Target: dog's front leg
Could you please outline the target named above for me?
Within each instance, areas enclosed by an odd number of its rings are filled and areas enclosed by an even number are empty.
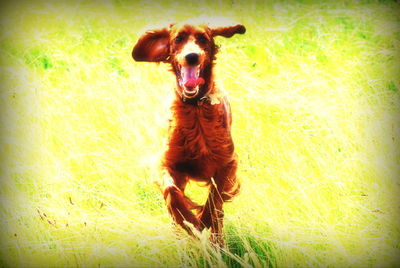
[[[209,194],[206,202],[198,216],[201,225],[201,229],[206,228],[211,228],[211,235],[210,240],[214,243],[218,244],[222,247],[224,244],[222,235],[223,221],[223,200],[221,196],[217,186],[215,184],[211,184]]]
[[[187,197],[184,194],[185,187],[187,183],[187,179],[184,174],[171,172],[172,173],[165,172],[164,176],[164,183],[162,191],[165,199],[168,210],[175,222],[184,228],[188,233],[193,234],[192,228],[200,229],[199,221],[196,216],[192,213],[191,209],[196,208],[197,204],[192,201]]]
[[[223,221],[223,203],[230,200],[237,194],[240,188],[240,185],[236,177],[237,161],[235,158],[227,165],[217,171],[210,187],[210,191],[206,203],[203,208],[203,210],[199,213],[198,218],[203,228],[211,228],[211,241],[220,245],[220,246],[224,246],[223,235],[222,237]]]

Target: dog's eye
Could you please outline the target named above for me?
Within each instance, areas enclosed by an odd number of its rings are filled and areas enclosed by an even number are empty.
[[[199,44],[203,45],[207,44],[208,40],[205,36],[202,36],[198,37],[198,40]]]
[[[181,36],[177,36],[174,40],[175,44],[176,42],[177,44],[182,42],[183,41],[183,37]]]

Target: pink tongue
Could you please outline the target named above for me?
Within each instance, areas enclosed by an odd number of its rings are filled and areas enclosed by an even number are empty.
[[[190,78],[187,82],[186,80],[185,87],[196,87],[198,85],[203,85],[204,83],[204,79],[201,77],[200,77],[196,79],[194,78]]]

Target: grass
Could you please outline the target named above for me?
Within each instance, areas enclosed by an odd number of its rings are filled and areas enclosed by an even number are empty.
[[[400,25],[399,3],[390,1],[336,1],[321,3],[306,0],[277,2],[207,1],[191,2],[170,2],[120,1],[78,1],[69,3],[42,1],[1,4],[0,67],[1,151],[1,218],[0,267],[70,266],[103,267],[125,266],[276,267],[395,267],[400,265],[399,195],[400,181],[399,63]],[[233,134],[240,160],[238,174],[242,181],[242,192],[232,203],[226,204],[225,234],[227,249],[216,249],[209,245],[206,232],[198,242],[173,227],[162,198],[152,181],[157,179],[156,164],[163,149],[167,131],[168,107],[174,81],[165,64],[137,63],[130,58],[131,49],[142,31],[204,14],[229,17],[247,26],[246,35],[216,40],[221,46],[216,67],[218,83],[228,91],[234,115]],[[188,194],[199,202],[205,199],[204,189],[190,184]]]

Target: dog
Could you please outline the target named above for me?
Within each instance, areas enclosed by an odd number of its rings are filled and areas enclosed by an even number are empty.
[[[132,51],[132,56],[135,61],[143,62],[165,62],[171,64],[171,70],[176,78],[175,97],[171,105],[172,117],[170,121],[169,134],[167,149],[162,160],[162,168],[164,175],[164,183],[160,185],[168,210],[175,222],[181,226],[190,234],[194,234],[193,230],[211,229],[211,241],[222,246],[224,243],[222,235],[223,221],[223,203],[229,201],[239,192],[240,184],[236,176],[238,161],[231,135],[232,114],[227,98],[214,82],[213,66],[218,48],[214,41],[215,36],[231,37],[236,34],[245,34],[246,28],[240,24],[226,27],[210,28],[206,24],[196,25],[185,24],[183,25],[173,24],[168,27],[160,29],[148,31],[139,38]],[[209,186],[209,193],[205,204],[201,206],[194,202],[184,194],[185,188],[189,180],[204,182]]]

